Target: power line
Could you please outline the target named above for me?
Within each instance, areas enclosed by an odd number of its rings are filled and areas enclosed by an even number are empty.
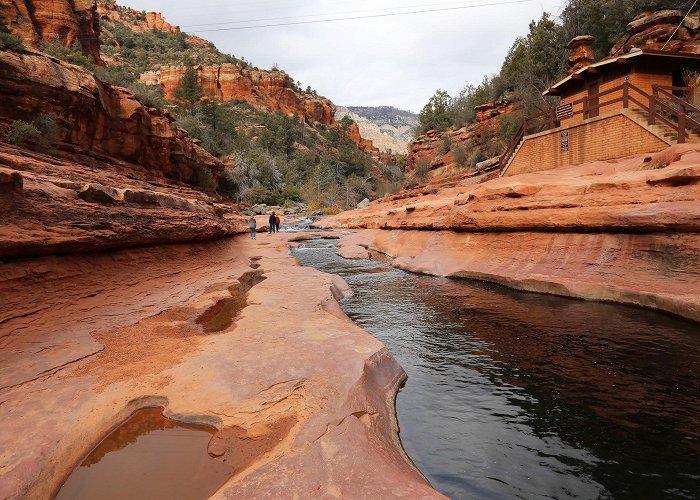
[[[232,27],[190,31],[189,33],[202,33],[209,32],[228,31],[252,29],[273,27],[312,24],[352,20],[357,20],[375,18],[380,18],[427,13],[461,10],[484,7],[514,4],[527,3],[535,0],[506,0],[508,1],[495,2],[455,7],[422,10],[394,13],[376,14],[359,16],[335,18],[320,20],[299,21],[295,22],[267,24],[250,26]]]
[[[209,26],[217,26],[229,24],[238,24],[260,22],[282,20],[315,17],[321,17],[335,15],[356,14],[369,11],[363,10],[361,11],[348,11],[325,14],[312,14],[292,16],[265,18],[220,22],[185,25],[180,25],[181,28],[185,28]],[[444,5],[452,5],[465,3],[465,1],[452,1],[450,2],[444,2],[422,5],[405,5],[397,7],[389,7],[381,9],[373,9],[368,12],[376,11],[380,12],[385,11],[395,10],[418,7],[430,7]]]
[[[683,18],[672,34],[669,38],[664,45],[661,50],[664,50],[666,46],[676,34],[680,27],[694,8],[698,0],[694,0],[693,4],[689,10]]]

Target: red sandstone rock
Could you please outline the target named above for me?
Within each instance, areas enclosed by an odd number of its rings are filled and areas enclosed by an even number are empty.
[[[38,53],[15,51],[0,51],[0,126],[18,118],[29,121],[52,112],[56,117],[56,140],[63,149],[71,149],[98,157],[104,156],[137,164],[153,172],[176,180],[191,181],[197,170],[208,169],[215,177],[223,170],[223,164],[192,141],[186,133],[175,126],[174,119],[167,113],[143,106],[130,91],[101,82],[85,69],[65,63]]]
[[[206,96],[219,98],[226,101],[240,99],[246,101],[255,107],[270,112],[281,111],[289,116],[300,117],[326,125],[334,125],[335,109],[329,100],[294,91],[289,75],[281,71],[267,71],[242,68],[236,64],[227,64],[196,67],[199,82],[202,86]],[[164,66],[160,70],[158,80],[162,87],[167,98],[172,100],[184,74],[185,67]],[[153,81],[153,75],[149,73],[148,82]]]
[[[582,68],[592,64],[595,60],[594,54],[592,49],[592,45],[594,41],[594,37],[587,35],[582,35],[572,39],[566,47],[572,51],[569,57],[568,62],[569,68],[568,73],[572,74]]]
[[[501,282],[515,287],[588,298],[628,302],[665,310],[700,321],[700,265],[696,257],[700,243],[700,146],[696,144],[676,145],[652,156],[651,161],[645,162],[645,154],[617,161],[603,162],[491,180],[478,184],[469,184],[466,178],[454,186],[413,191],[378,200],[365,209],[342,213],[315,224],[322,228],[381,229],[381,246],[365,238],[345,240],[342,245],[362,245],[398,256],[415,257],[423,247],[426,252],[420,261],[397,261],[397,265],[413,270],[443,275],[463,275]],[[396,230],[422,230],[405,235],[399,248],[391,240]],[[648,165],[667,165],[648,171]]]
[[[0,498],[51,498],[69,473],[98,442],[137,408],[164,405],[166,417],[216,426],[218,430],[211,452],[229,458],[242,448],[250,452],[213,498],[440,498],[405,456],[399,442],[393,399],[406,374],[382,344],[343,316],[331,290],[340,286],[337,278],[293,264],[282,235],[253,241],[244,236],[235,240],[139,249],[111,253],[45,258],[0,265],[0,294],[3,298],[3,334],[0,349]],[[229,325],[205,335],[197,320],[247,282],[253,259],[266,278],[248,290],[237,314]]]
[[[2,217],[0,228],[0,260],[60,253],[68,253],[186,241],[198,241],[241,233],[247,230],[245,222],[233,206],[214,204],[214,198],[187,186],[165,183],[161,178],[136,165],[110,163],[106,160],[81,163],[53,157],[0,143],[0,213]]]
[[[367,249],[359,245],[341,245],[337,253],[340,256],[347,259],[370,259],[369,253]]]
[[[615,45],[610,52],[610,56],[618,56],[628,52],[633,48],[700,53],[700,12],[696,12],[687,17],[680,28],[675,31],[685,14],[675,10],[664,10],[662,11],[642,13],[634,20],[628,24],[626,33]]]
[[[163,32],[175,33],[180,32],[180,28],[177,26],[173,26],[169,23],[162,17],[160,13],[154,12],[146,12],[146,25],[149,30],[155,30]]]
[[[99,34],[99,19],[97,12],[96,0],[16,0],[5,7],[3,11],[9,26],[23,41],[26,46],[37,49],[41,41],[52,42],[58,42],[68,47],[73,45],[76,40],[80,43],[85,54],[94,62],[101,64]]]
[[[381,156],[379,149],[374,146],[372,140],[363,139],[360,133],[359,126],[353,122],[346,128],[346,134],[349,139],[356,144],[359,149],[372,157],[376,161],[381,162],[383,158],[386,159],[388,155]]]

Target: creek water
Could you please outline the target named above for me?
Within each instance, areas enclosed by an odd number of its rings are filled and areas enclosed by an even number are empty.
[[[338,257],[333,242],[312,240],[292,251],[302,264],[344,277],[355,293],[340,304],[351,319],[385,343],[410,376],[396,399],[403,447],[436,489],[453,498],[630,498],[700,498],[700,328],[697,324],[643,309],[518,292],[493,284],[409,274],[380,261],[350,261]]]
[[[180,423],[165,418],[162,414],[162,408],[147,408],[136,412],[102,441],[71,474],[56,496],[57,500],[99,499],[104,500],[143,500],[164,499],[197,500],[208,498],[233,474],[233,466],[220,459],[212,457],[207,452],[208,444],[215,430],[205,426]]]

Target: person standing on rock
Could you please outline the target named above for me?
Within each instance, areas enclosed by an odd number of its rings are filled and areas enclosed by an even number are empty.
[[[251,239],[255,240],[256,238],[256,228],[257,224],[255,218],[251,216],[248,222],[250,231]]]
[[[280,223],[281,221],[279,216],[277,214],[275,217],[275,222],[276,232],[278,232],[279,234],[280,228]]]
[[[275,212],[272,212],[270,216],[268,221],[269,223],[269,232],[270,234],[275,233],[276,225],[276,216]]]

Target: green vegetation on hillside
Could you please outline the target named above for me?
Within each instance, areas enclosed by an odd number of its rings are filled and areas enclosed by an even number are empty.
[[[303,200],[313,206],[343,208],[350,206],[383,186],[373,173],[373,161],[343,134],[340,128],[304,123],[280,113],[272,114],[262,112],[241,101],[224,102],[208,99],[191,106],[178,106],[174,111],[178,126],[188,131],[191,137],[200,140],[203,147],[233,165],[223,175],[218,187],[220,193],[240,201],[281,205]]]

